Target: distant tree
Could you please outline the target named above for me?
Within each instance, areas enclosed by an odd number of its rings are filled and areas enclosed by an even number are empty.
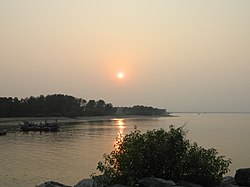
[[[105,108],[106,104],[103,100],[99,100],[98,102],[97,100],[96,106],[96,110],[99,115],[105,115]]]
[[[90,115],[90,116],[94,115],[96,106],[96,101],[94,100],[89,100],[86,105],[84,113],[86,115]]]
[[[1,117],[9,117],[10,109],[10,102],[8,98],[4,97],[5,98],[0,98],[0,105]]]
[[[140,106],[139,105],[132,107],[113,107],[112,103],[107,103],[103,100],[97,100],[99,101],[91,100],[87,101],[81,98],[76,98],[72,96],[60,94],[54,94],[45,96],[41,95],[39,97],[29,96],[31,97],[22,98],[19,100],[16,96],[15,98],[9,97],[0,97],[0,117],[14,117],[35,116],[65,116],[69,117],[84,116],[91,116],[114,115],[164,115],[167,111],[164,109],[159,109],[150,107]]]
[[[129,107],[116,107],[117,114],[120,115],[148,115],[146,116],[155,115],[167,115],[167,113],[166,109],[160,109],[151,107],[136,105],[137,106]]]
[[[116,113],[116,110],[111,103],[109,103],[105,105],[105,110],[104,108],[105,115],[112,115]]]
[[[15,117],[16,115],[16,117],[20,116],[21,110],[20,102],[18,98],[16,96],[13,100],[12,98],[12,102],[10,110],[12,118],[13,117]]]
[[[87,101],[85,99],[79,98],[78,101],[80,103],[80,107],[82,108],[83,111],[85,109]]]

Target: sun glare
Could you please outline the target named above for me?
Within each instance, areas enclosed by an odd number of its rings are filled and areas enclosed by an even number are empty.
[[[120,72],[118,74],[117,72],[117,76],[119,79],[123,79],[124,77],[124,73]]]

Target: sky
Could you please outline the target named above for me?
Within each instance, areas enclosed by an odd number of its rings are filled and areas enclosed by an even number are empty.
[[[36,0],[0,0],[0,97],[26,97],[62,93],[86,99],[104,100],[118,106],[148,105],[160,108],[165,108],[169,111],[244,112],[250,112],[250,0],[244,0],[123,0]],[[125,73],[123,78],[116,77],[119,72]]]

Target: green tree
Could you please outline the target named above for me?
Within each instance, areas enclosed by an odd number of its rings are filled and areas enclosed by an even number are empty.
[[[105,106],[104,113],[105,111],[105,115],[111,115],[115,114],[116,110],[111,103],[107,103]]]
[[[98,102],[97,100],[96,107],[96,111],[98,115],[105,115],[105,108],[106,104],[105,101],[101,100],[99,100]]]
[[[177,180],[182,179],[187,179],[191,182],[198,182],[204,185],[208,186],[221,180],[223,175],[228,171],[228,167],[231,162],[230,160],[226,160],[223,156],[218,156],[215,149],[206,149],[198,147],[196,143],[192,144],[186,139],[186,133],[183,129],[183,127],[177,128],[170,126],[170,130],[168,132],[162,129],[158,130],[148,131],[143,134],[138,131],[133,132],[117,139],[117,143],[113,151],[109,154],[104,154],[104,162],[99,162],[97,168],[103,173],[106,184],[119,183],[133,185],[140,179],[146,177],[150,177],[152,176],[167,179]]]

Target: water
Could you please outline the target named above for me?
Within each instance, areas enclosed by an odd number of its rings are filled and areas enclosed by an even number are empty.
[[[23,133],[14,129],[5,136],[0,136],[0,186],[9,187],[32,187],[43,182],[50,180],[58,181],[69,185],[73,185],[84,178],[88,178],[92,173],[97,172],[95,169],[98,162],[102,160],[103,153],[109,153],[113,148],[115,140],[119,133],[124,134],[128,133],[133,130],[135,126],[144,133],[147,130],[162,128],[168,130],[169,126],[173,124],[177,127],[187,123],[186,128],[189,130],[187,135],[190,140],[198,142],[198,144],[206,148],[214,147],[218,150],[220,154],[232,159],[231,171],[228,175],[234,175],[235,170],[241,167],[250,167],[250,152],[249,148],[250,136],[250,114],[180,114],[180,117],[144,118],[112,119],[113,120],[90,122],[84,122],[76,124],[69,124],[61,127],[60,131],[55,133],[43,133],[35,132]]]

